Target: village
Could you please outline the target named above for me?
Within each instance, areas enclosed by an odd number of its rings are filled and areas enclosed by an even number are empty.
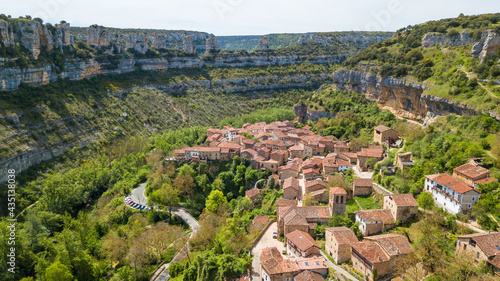
[[[384,125],[373,128],[373,140],[369,146],[356,149],[351,148],[348,141],[341,141],[332,136],[321,136],[312,132],[309,126],[300,127],[289,121],[282,122],[245,124],[240,128],[207,129],[207,145],[176,149],[172,155],[176,161],[197,161],[205,163],[217,161],[228,161],[237,156],[249,160],[253,169],[270,172],[269,178],[278,188],[283,190],[283,195],[276,203],[276,222],[267,224],[269,228],[263,236],[273,233],[273,240],[261,238],[267,243],[261,242],[254,255],[252,278],[263,281],[324,280],[332,266],[349,263],[353,271],[363,276],[367,280],[378,280],[382,277],[391,277],[404,258],[414,250],[407,237],[387,232],[397,225],[415,219],[419,211],[418,204],[412,194],[393,194],[384,193],[381,186],[373,182],[373,168],[387,157],[388,150],[402,147],[405,141],[397,131]],[[481,195],[478,186],[497,179],[490,176],[489,170],[482,167],[479,159],[471,159],[469,162],[454,169],[452,174],[447,173],[426,175],[424,191],[433,195],[435,205],[452,214],[468,214]],[[348,201],[356,197],[369,197],[379,192],[383,198],[382,209],[357,210],[353,219],[359,224],[359,232],[364,239],[359,240],[353,230],[346,227],[330,227],[325,229],[324,252],[316,240],[315,229],[317,225],[325,225],[333,215],[345,213]],[[500,271],[500,233],[478,233],[457,237],[456,251],[466,251],[491,265],[496,271]],[[413,166],[412,152],[397,152],[393,166],[384,168],[392,171]],[[343,179],[343,173],[353,170],[353,180],[349,187],[336,186],[332,178]],[[261,199],[262,191],[256,186],[244,193],[256,205]],[[269,221],[269,217],[256,218],[262,220]]]

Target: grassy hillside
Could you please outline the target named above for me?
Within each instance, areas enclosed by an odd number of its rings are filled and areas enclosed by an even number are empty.
[[[471,48],[474,42],[479,41],[484,30],[500,31],[500,14],[488,14],[475,16],[464,16],[436,21],[432,21],[400,29],[392,39],[377,43],[349,58],[346,62],[346,67],[377,72],[383,75],[397,76],[424,83],[428,89],[423,93],[441,97],[471,105],[482,110],[491,110],[496,113],[500,113],[500,87],[495,80],[500,80],[500,54],[490,56],[482,63],[476,58],[471,55]],[[466,32],[472,39],[471,44],[453,46],[447,45],[437,45],[427,48],[422,47],[422,40],[425,34],[430,33],[441,34],[456,41],[461,32]]]

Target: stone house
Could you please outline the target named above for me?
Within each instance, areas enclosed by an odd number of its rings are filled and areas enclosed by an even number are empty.
[[[258,169],[263,170],[269,170],[273,173],[277,173],[279,165],[279,163],[275,160],[269,159],[271,160],[263,161],[259,162]]]
[[[278,223],[278,234],[281,235],[291,232],[298,229],[309,234],[314,237],[314,230],[317,224],[326,224],[331,217],[331,213],[329,207],[325,206],[314,206],[300,207],[297,206],[293,207],[277,207]]]
[[[275,247],[270,247],[262,249],[260,256],[260,274],[263,281],[292,281],[294,276],[299,270],[298,266],[290,259],[284,259],[279,250]]]
[[[356,236],[352,230],[346,227],[334,227],[330,228],[325,228],[325,249],[326,253],[332,257],[337,264],[340,264],[349,261],[351,258],[351,244],[358,242],[358,240]]]
[[[470,162],[453,169],[453,177],[454,177],[475,188],[477,188],[479,184],[483,184],[485,179],[489,179],[497,181],[496,179],[490,177],[490,171],[485,168],[480,166],[474,162]]]
[[[366,196],[371,194],[372,190],[373,180],[371,179],[354,178],[353,181],[353,196]]]
[[[246,197],[248,197],[254,204],[260,202],[261,200],[261,193],[260,189],[256,188],[251,188],[253,189],[247,190],[245,192]]]
[[[404,170],[405,167],[413,167],[414,163],[413,162],[412,152],[408,152],[404,153],[398,153],[397,155],[396,168],[397,166],[400,170]]]
[[[315,179],[317,180],[306,181],[305,184],[305,192],[308,193],[313,192],[318,190],[322,190],[326,188],[327,187],[327,183],[320,179]]]
[[[374,142],[380,144],[385,143],[389,143],[391,144],[396,142],[396,141],[399,137],[399,133],[395,130],[388,127],[384,125],[380,125],[374,128]]]
[[[363,236],[367,236],[373,234],[379,233],[385,231],[394,227],[396,222],[392,215],[391,210],[385,209],[376,209],[372,210],[355,211],[355,220],[360,223],[359,228]]]
[[[384,277],[389,276],[395,272],[397,266],[401,264],[406,256],[414,251],[414,249],[405,237],[395,234],[385,234],[376,236],[366,237],[362,242],[352,243],[352,250],[351,259],[354,269],[363,274],[367,280],[374,281],[384,279]]]
[[[304,157],[304,148],[302,146],[298,145],[293,145],[295,146],[290,147],[288,151],[289,151],[290,157],[291,158],[300,158]]]
[[[286,150],[273,150],[270,154],[270,159],[277,161],[280,166],[286,164],[288,159],[288,151]]]
[[[320,178],[320,174],[319,170],[312,168],[307,168],[309,169],[304,169],[303,172],[304,178],[307,180],[316,180],[314,179]]]
[[[344,188],[340,187],[333,187],[328,191],[330,191],[329,198],[329,206],[332,213],[333,214],[341,214],[346,212],[347,194],[347,193]]]
[[[243,158],[251,160],[252,159],[256,156],[258,155],[257,151],[256,151],[252,149],[245,149],[240,152],[240,157]]]
[[[315,255],[320,257],[320,247],[316,241],[309,235],[309,233],[298,230],[285,234],[285,242],[288,255],[292,257],[309,257]]]
[[[300,181],[295,178],[290,177],[286,179],[285,179],[283,183],[283,198],[288,199],[292,199],[290,200],[296,199],[300,197],[300,189],[299,182]]]
[[[383,157],[384,151],[380,149],[374,148],[362,148],[362,150],[358,152],[357,153],[357,166],[359,170],[365,171],[369,169],[373,169],[376,163],[377,162],[383,159]]]
[[[458,257],[463,253],[467,253],[477,260],[484,260],[487,264],[491,266],[498,275],[500,274],[500,232],[485,233],[478,233],[466,235],[457,236],[456,253]]]
[[[404,222],[409,219],[415,217],[418,212],[418,203],[414,198],[412,194],[392,194],[390,195],[385,195],[384,198],[383,209],[389,209],[396,221]]]
[[[294,163],[292,163],[285,166],[283,166],[279,167],[279,171],[280,179],[283,180],[284,180],[291,177],[293,178],[297,178],[300,170],[299,166]]]

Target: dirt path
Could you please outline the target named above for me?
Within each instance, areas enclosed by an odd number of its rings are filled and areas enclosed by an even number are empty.
[[[480,82],[478,82],[478,85],[486,91],[490,96],[494,98],[499,99],[499,97],[497,96],[488,88]],[[476,78],[477,78],[477,75],[471,72],[469,72],[465,71],[463,65],[460,69],[460,71],[464,72],[467,76],[469,79]]]

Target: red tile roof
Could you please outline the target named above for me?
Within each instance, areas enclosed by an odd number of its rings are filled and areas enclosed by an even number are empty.
[[[466,238],[467,239],[471,239],[475,241],[477,246],[481,249],[486,256],[489,257],[500,255],[500,232],[494,232],[490,233],[478,233],[467,235],[457,236],[457,238],[462,239]]]
[[[348,228],[343,226],[344,227],[338,227],[326,228],[325,231],[331,232],[333,236],[336,240],[338,244],[350,244],[358,242],[358,240],[356,236],[352,230]]]
[[[387,262],[391,259],[389,257],[378,244],[370,241],[364,241],[362,242],[358,242],[351,244],[353,254],[358,254],[368,260],[373,264],[378,263]]]
[[[479,185],[483,185],[488,183],[492,181],[497,181],[499,180],[493,177],[488,177],[486,178],[474,181],[474,183],[478,184]]]
[[[299,270],[315,270],[328,269],[328,266],[325,258],[321,256],[316,256],[314,257],[297,259],[296,262],[297,265]]]
[[[253,198],[259,196],[261,193],[260,189],[256,188],[252,188],[252,189],[245,191],[245,195],[250,198]]]
[[[428,178],[434,181],[455,191],[461,194],[474,190],[472,187],[457,179],[446,173],[442,174],[436,175],[427,175],[426,178]]]
[[[292,189],[299,190],[300,186],[299,185],[299,180],[291,177],[286,179],[285,180],[283,184],[283,189],[294,188]]]
[[[402,254],[407,254],[413,252],[414,250],[413,248],[406,238],[400,235],[396,234],[381,234],[383,235],[370,236],[363,239],[377,243],[389,256],[394,256]]]
[[[324,281],[325,279],[318,273],[312,271],[306,270],[302,272],[294,277],[294,281]]]
[[[380,125],[376,127],[373,129],[381,132],[384,132],[391,129],[391,128],[388,127],[384,125]]]
[[[331,187],[330,189],[330,193],[333,194],[338,194],[343,195],[341,194],[347,195],[347,193],[345,189],[341,187]]]
[[[277,208],[281,207],[290,206],[297,206],[298,203],[297,200],[293,200],[282,198],[281,198],[276,201],[276,206]]]
[[[360,157],[378,158],[382,158],[383,156],[383,150],[377,149],[368,149],[364,148],[361,150],[363,151],[357,152],[357,156]]]
[[[322,180],[313,180],[311,181],[306,181],[305,184],[305,188],[306,190],[310,188],[311,187],[318,185],[320,185],[325,188],[327,187],[327,183]]]
[[[454,169],[455,172],[462,174],[472,179],[480,177],[487,177],[488,174],[489,176],[489,170],[480,166],[471,164],[472,163],[467,163],[465,164],[460,166]]]
[[[304,252],[308,251],[310,248],[315,247],[319,249],[320,248],[317,242],[307,233],[299,230],[295,230],[295,231],[285,234],[286,239],[294,245],[300,250]]]
[[[393,200],[396,205],[397,206],[404,207],[413,206],[417,206],[418,204],[412,194],[393,194],[389,195],[385,195],[388,196]]]
[[[268,222],[269,220],[269,216],[260,215],[256,215],[252,222],[252,224],[264,224]]]
[[[320,174],[318,170],[313,168],[309,168],[304,170],[303,169],[304,176],[305,174],[309,174],[313,173],[317,175],[319,175]]]
[[[360,187],[372,187],[373,183],[373,181],[372,179],[354,178],[353,181],[353,186]]]
[[[354,212],[361,217],[364,221],[370,222],[374,222],[381,221],[385,224],[395,224],[395,220],[390,210],[386,209],[376,209],[372,210],[368,210],[356,211]]]
[[[330,210],[328,206],[308,206],[304,207],[304,206],[300,207],[296,206],[298,207],[289,207],[288,211],[282,212],[280,210],[280,212],[279,216],[283,218],[284,218],[293,210],[301,214],[307,219],[326,219],[331,217]]]

